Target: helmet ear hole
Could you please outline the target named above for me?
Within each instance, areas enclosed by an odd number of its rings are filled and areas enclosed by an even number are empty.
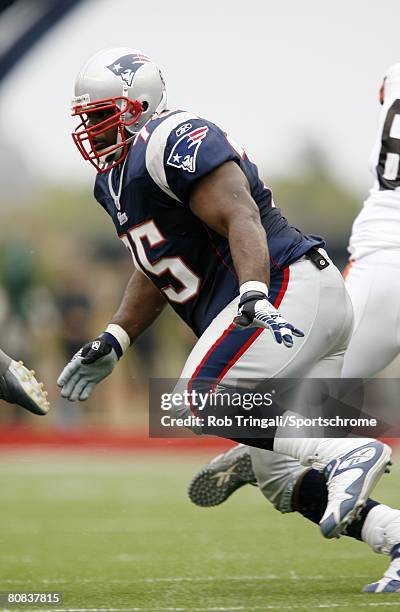
[[[143,112],[147,111],[147,110],[149,106],[148,102],[144,101],[142,101],[141,104],[142,104]]]

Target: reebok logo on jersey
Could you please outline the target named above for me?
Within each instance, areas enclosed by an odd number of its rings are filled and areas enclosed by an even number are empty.
[[[118,220],[120,225],[122,225],[128,221],[128,218],[126,213],[124,212],[125,213],[118,212],[117,215]]]
[[[196,160],[198,151],[201,144],[208,132],[209,129],[206,125],[193,130],[186,134],[180,137],[173,147],[167,161],[167,165],[182,169],[191,173],[196,172]]]
[[[98,350],[100,348],[101,342],[98,340],[94,340],[96,341],[93,341],[91,346],[92,350]]]
[[[190,123],[186,123],[176,129],[175,133],[177,137],[180,137],[192,128],[192,124]]]

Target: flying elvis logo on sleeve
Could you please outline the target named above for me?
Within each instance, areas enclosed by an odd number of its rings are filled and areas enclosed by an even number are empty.
[[[207,134],[209,129],[207,125],[197,128],[184,135],[175,143],[167,160],[167,164],[176,168],[180,168],[193,174],[196,170],[196,160],[198,151],[201,144]]]

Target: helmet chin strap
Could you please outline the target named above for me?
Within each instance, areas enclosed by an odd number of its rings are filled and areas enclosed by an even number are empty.
[[[114,144],[123,146],[132,142],[136,137],[138,133],[151,118],[153,115],[158,114],[164,110],[166,106],[167,100],[167,95],[165,89],[162,94],[161,100],[153,114],[147,120],[147,121],[134,132],[127,127],[125,131],[132,134],[122,142],[122,137],[120,131],[118,131],[116,143]],[[110,155],[101,156],[100,158],[102,162],[105,166],[109,163],[116,161],[116,155],[120,152],[120,148]],[[127,90],[124,86],[123,91],[123,95],[126,96],[127,94]],[[121,119],[125,116],[122,114]]]
[[[119,212],[121,208],[120,203],[120,198],[122,190],[123,180],[126,162],[128,158],[125,158],[122,167],[119,179],[118,187],[118,191],[115,193],[112,182],[113,169],[111,169],[108,178],[108,186],[110,194],[113,199],[115,206]]]

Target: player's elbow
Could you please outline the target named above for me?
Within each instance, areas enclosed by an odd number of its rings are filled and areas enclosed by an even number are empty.
[[[258,225],[261,225],[261,220],[259,208],[254,200],[244,187],[238,191],[235,191],[232,195],[232,199],[236,204],[232,218],[237,219]]]

